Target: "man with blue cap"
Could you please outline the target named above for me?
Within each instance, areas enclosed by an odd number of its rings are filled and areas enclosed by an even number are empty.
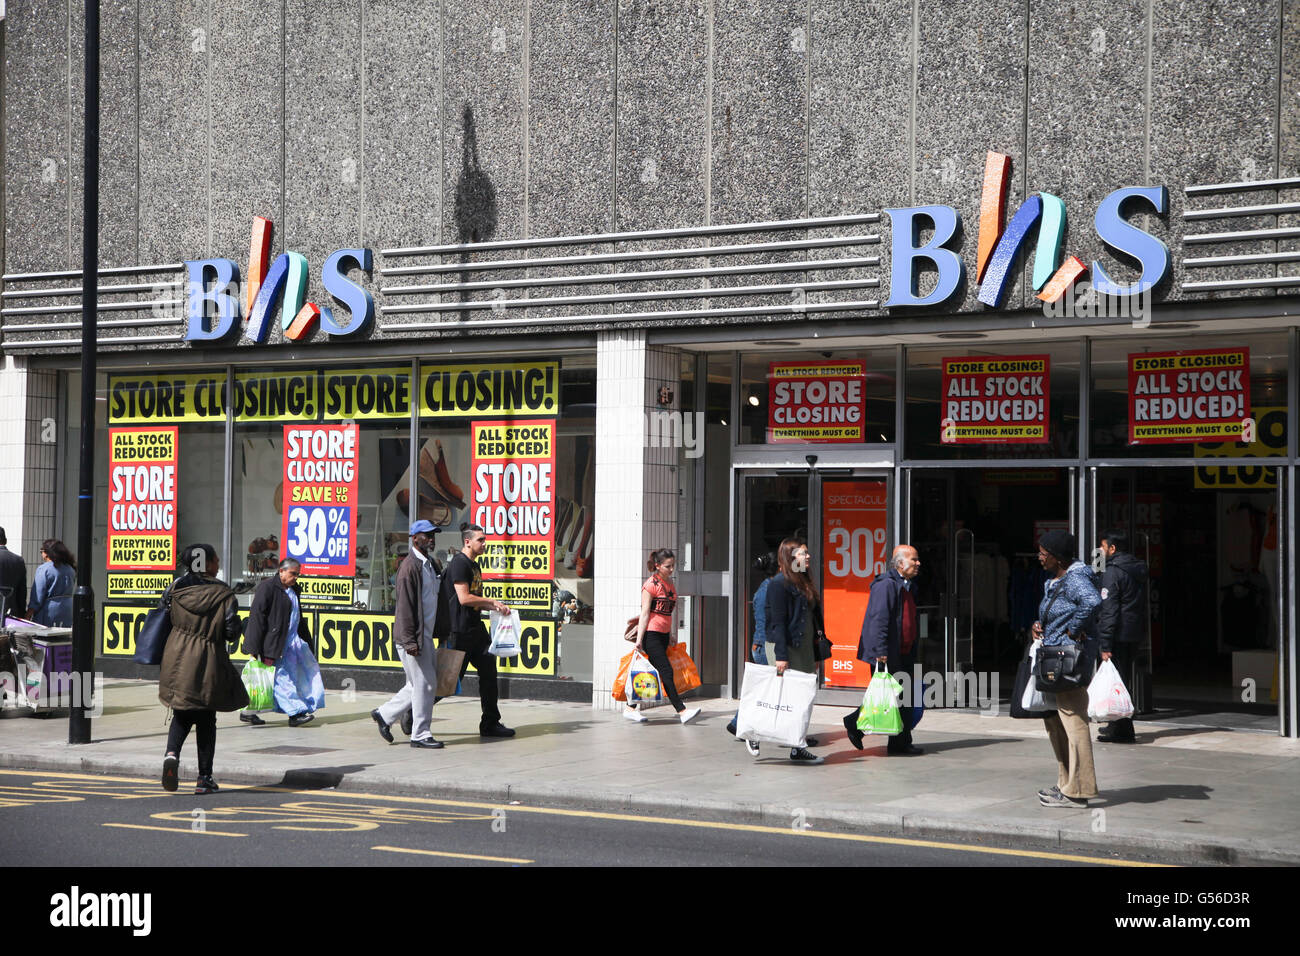
[[[411,548],[397,569],[393,636],[406,677],[406,684],[388,702],[370,713],[378,726],[380,735],[389,743],[394,742],[390,727],[409,708],[412,713],[411,748],[440,749],[444,745],[432,737],[430,727],[437,680],[434,635],[439,609],[440,570],[430,556],[433,537],[440,529],[427,520],[420,519],[410,525]]]

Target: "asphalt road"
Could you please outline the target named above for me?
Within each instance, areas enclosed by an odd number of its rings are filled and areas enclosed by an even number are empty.
[[[489,804],[383,794],[228,786],[216,795],[195,796],[184,786],[176,793],[164,793],[156,779],[0,769],[0,801],[6,838],[0,842],[0,866],[396,866],[935,866],[1150,865],[1153,857],[1109,858],[1095,850],[1051,851],[876,836],[819,829],[815,819],[804,830],[734,823],[724,819],[620,813],[573,808]]]

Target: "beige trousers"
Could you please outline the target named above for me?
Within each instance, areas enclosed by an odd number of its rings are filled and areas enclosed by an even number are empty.
[[[1087,712],[1088,695],[1085,687],[1055,695],[1057,712],[1043,718],[1058,765],[1058,787],[1065,796],[1077,799],[1089,799],[1098,795],[1091,743],[1090,728]]]

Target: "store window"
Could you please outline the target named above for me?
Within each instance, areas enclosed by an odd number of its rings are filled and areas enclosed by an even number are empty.
[[[912,460],[1052,459],[1077,457],[1079,445],[1079,342],[1056,342],[1039,345],[974,346],[962,343],[944,347],[908,348],[906,352],[905,457]]]
[[[303,606],[314,614],[312,631],[322,666],[396,666],[397,654],[391,639],[395,569],[408,548],[407,519],[401,508],[410,456],[410,364],[387,366],[354,366],[317,369],[242,369],[235,371],[231,514],[232,585],[247,608],[258,584],[275,573],[281,559],[291,556],[303,563]]]
[[[1103,460],[1145,458],[1195,459],[1209,472],[1208,459],[1281,457],[1287,455],[1287,336],[1285,331],[1225,336],[1197,335],[1168,337],[1134,333],[1114,341],[1097,341],[1092,348],[1092,423],[1089,457]],[[1214,468],[1209,477],[1236,481],[1246,473],[1226,467]]]
[[[893,441],[895,428],[896,363],[894,349],[753,353],[742,356],[739,444],[762,444],[779,442],[844,443],[884,443]]]
[[[498,663],[502,674],[587,681],[593,679],[596,369],[594,356],[535,356],[523,361],[478,359],[421,363],[415,395],[420,407],[416,473],[396,512],[398,521],[426,518],[442,529],[434,545],[444,562],[461,548],[460,524],[473,522],[485,528],[489,548],[479,562],[484,572],[484,593],[518,608],[524,627],[524,654]],[[405,489],[409,480],[404,472],[397,483]]]

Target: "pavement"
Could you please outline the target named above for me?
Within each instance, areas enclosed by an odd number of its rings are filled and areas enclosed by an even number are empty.
[[[757,761],[724,728],[736,708],[734,700],[694,700],[704,713],[682,727],[669,707],[653,709],[645,725],[581,703],[502,700],[503,720],[519,732],[512,740],[481,740],[478,735],[478,699],[447,698],[434,709],[433,735],[447,744],[443,750],[414,750],[395,726],[393,746],[382,741],[369,714],[387,694],[329,690],[326,708],[306,727],[288,728],[284,715],[266,714],[265,726],[242,725],[235,714],[219,714],[215,775],[219,782],[300,787],[656,813],[692,814],[785,828],[798,825],[892,836],[978,841],[1033,848],[1082,848],[1106,854],[1150,854],[1192,864],[1300,864],[1300,741],[1213,726],[1138,721],[1137,745],[1093,743],[1101,796],[1085,811],[1040,808],[1035,791],[1055,783],[1055,762],[1041,722],[960,710],[928,710],[913,737],[927,752],[920,757],[886,757],[883,737],[868,737],[864,751],[851,749],[841,722],[845,707],[817,706],[810,729],[827,761],[818,767],[791,763],[784,748],[765,744]],[[103,714],[93,721],[91,744],[68,745],[66,718],[22,717],[23,711],[0,710],[0,767],[157,776],[168,726],[153,681],[107,679]],[[189,783],[196,773],[194,736],[182,755],[182,783]]]

